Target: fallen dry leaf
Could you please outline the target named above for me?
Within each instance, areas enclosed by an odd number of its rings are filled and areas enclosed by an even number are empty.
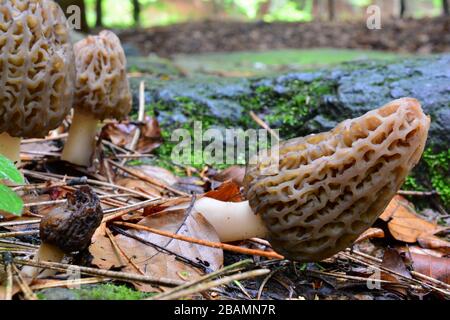
[[[199,278],[203,273],[203,271],[191,265],[181,261],[174,255],[167,253],[152,246],[125,235],[120,234],[116,236],[117,244],[133,261],[138,266],[141,271],[150,276],[180,280],[180,273],[185,279],[192,280]],[[220,241],[214,229],[200,214],[193,212],[188,215],[185,210],[176,210],[157,213],[143,219],[139,224],[141,225],[191,237],[216,242]],[[223,265],[223,252],[219,249],[215,249],[169,238],[160,236],[146,231],[134,230],[128,229],[127,232],[148,242],[164,248],[196,263],[205,262],[210,270],[217,270]],[[149,285],[135,283],[136,289],[147,292],[154,291],[153,287]],[[131,266],[127,266],[124,271],[136,273],[136,270]]]
[[[243,198],[240,192],[240,188],[239,185],[232,181],[227,181],[220,186],[215,190],[209,191],[203,196],[226,202],[239,202],[243,201]]]
[[[355,243],[358,243],[369,239],[380,238],[384,238],[385,234],[383,230],[379,228],[369,228],[369,229],[359,236]]]
[[[156,188],[152,185],[142,180],[131,178],[118,178],[115,182],[117,185],[131,189],[148,195],[157,197],[161,196],[161,194],[160,190]]]
[[[140,126],[141,134],[136,147],[136,151],[143,153],[149,153],[161,145],[162,141],[163,142],[159,125],[155,118],[147,117],[145,118],[144,125]],[[132,142],[133,136],[138,127],[134,124],[114,123],[109,123],[102,128],[101,138],[110,140],[114,144],[121,147],[126,147]]]
[[[444,240],[437,237],[433,235],[424,235],[419,237],[418,238],[418,242],[421,247],[430,249],[441,252],[444,254],[449,255],[450,253],[450,242]]]
[[[450,258],[442,257],[438,257],[427,255],[412,253],[404,257],[408,260],[415,271],[428,276],[446,283],[450,285]]]
[[[233,181],[235,183],[239,186],[242,187],[246,169],[244,168],[246,167],[238,166],[232,166],[224,170],[213,176],[213,179],[220,182],[225,182],[229,180]]]
[[[104,223],[96,230],[93,236],[91,245],[89,248],[89,252],[93,257],[92,264],[102,269],[108,270],[112,268],[119,268],[124,266],[121,258],[114,248],[110,239],[107,235],[105,229],[106,227]]]
[[[433,235],[443,230],[443,228],[434,223],[428,221],[416,214],[408,201],[404,198],[397,195],[392,200],[384,212],[380,217],[381,220],[387,222],[388,228],[393,237],[397,240],[409,243],[413,243],[417,242],[419,237]]]
[[[399,253],[393,249],[387,248],[384,253],[381,266],[388,269],[393,271],[398,274],[400,274],[408,278],[412,278],[412,277]],[[381,271],[381,279],[384,280],[390,281],[394,283],[401,283],[399,276],[389,272]],[[398,293],[406,297],[407,293],[406,288],[402,288],[389,284],[383,284],[383,288],[385,288]]]
[[[170,186],[175,185],[178,181],[178,179],[173,173],[166,169],[160,167],[147,165],[142,165],[138,166],[134,166],[133,168],[140,171],[144,173],[148,176],[159,181],[162,181],[165,185],[169,185]]]

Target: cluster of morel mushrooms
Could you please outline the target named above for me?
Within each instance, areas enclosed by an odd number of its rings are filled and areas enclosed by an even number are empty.
[[[248,201],[237,203],[227,203],[204,197],[198,199],[193,207],[213,225],[223,243],[261,236],[269,240],[273,248],[288,259],[306,262],[320,261],[350,246],[354,240],[373,224],[400,187],[410,171],[419,161],[426,142],[430,120],[423,112],[418,100],[404,97],[355,119],[346,120],[329,132],[298,138],[283,142],[258,160],[257,164],[248,166],[245,179],[244,193]],[[64,14],[58,5],[50,0],[0,0],[0,153],[16,162],[20,161],[20,138],[42,138],[58,127],[73,109],[71,128],[61,159],[80,166],[89,166],[93,158],[98,123],[107,118],[124,119],[131,109],[131,96],[126,73],[126,59],[118,37],[106,30],[72,45]],[[64,255],[86,249],[90,244],[92,235],[104,217],[97,196],[89,187],[82,187],[69,197],[66,207],[57,209],[43,218],[40,226],[41,246],[34,260],[60,261]],[[34,278],[41,271],[27,266],[22,272]]]

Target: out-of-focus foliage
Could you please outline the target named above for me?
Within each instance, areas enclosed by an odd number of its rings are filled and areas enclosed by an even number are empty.
[[[279,21],[297,22],[314,20],[320,16],[326,15],[327,7],[327,1],[323,0],[200,0],[138,0],[141,8],[140,17],[142,26],[145,27],[208,19],[237,20],[251,21],[260,20],[268,22]],[[124,28],[133,26],[135,22],[133,18],[133,0],[102,0],[103,16],[103,22],[106,27],[115,27]],[[439,15],[442,11],[442,0],[407,0],[407,15],[414,17],[432,16]],[[372,4],[380,4],[373,0],[335,0],[337,14],[345,17],[358,18],[363,18],[365,13],[364,8]],[[95,5],[97,0],[85,0],[87,8],[87,18],[90,25],[95,25],[96,16]],[[342,12],[342,10],[350,11],[348,13]]]

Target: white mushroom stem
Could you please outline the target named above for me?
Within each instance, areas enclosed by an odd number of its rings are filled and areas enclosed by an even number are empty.
[[[87,167],[91,165],[91,161],[95,150],[96,140],[97,126],[99,122],[95,117],[87,113],[75,109],[71,127],[69,131],[69,135],[62,154],[62,160],[64,160],[74,164]]]
[[[228,242],[244,240],[251,238],[265,238],[267,234],[267,229],[260,216],[255,214],[249,205],[248,201],[235,203],[236,202],[224,202],[205,197],[196,201],[194,208],[197,212],[201,213],[206,219],[215,229],[219,237],[222,242]]]
[[[8,133],[5,132],[0,134],[0,154],[1,154],[9,159],[13,162],[17,164],[21,163],[20,162],[20,150],[21,138],[13,137],[8,134]]]
[[[44,261],[45,262],[54,262],[58,263],[62,261],[65,255],[63,251],[57,247],[53,245],[45,243],[42,243],[39,248],[33,260],[33,261],[38,262]],[[50,276],[55,274],[55,271],[48,269],[42,272],[43,269],[36,267],[28,266],[23,267],[21,272],[23,276],[30,278],[36,278],[37,276],[46,277]]]

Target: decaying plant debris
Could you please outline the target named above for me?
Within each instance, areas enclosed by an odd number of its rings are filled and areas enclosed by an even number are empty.
[[[138,142],[123,144],[129,132],[114,129],[124,125],[112,121],[107,126],[109,134],[102,133],[97,143],[98,159],[91,168],[86,169],[68,164],[59,160],[62,143],[67,136],[67,123],[44,139],[24,140],[21,168],[28,184],[11,186],[25,201],[25,214],[19,218],[5,213],[0,224],[1,277],[0,298],[5,299],[36,299],[39,292],[44,289],[106,283],[125,284],[141,292],[152,293],[147,299],[176,299],[180,298],[203,299],[378,299],[433,298],[446,299],[450,297],[449,260],[450,244],[446,239],[448,228],[444,223],[448,216],[432,215],[424,216],[416,213],[411,203],[400,195],[395,197],[378,221],[356,241],[353,247],[319,263],[304,264],[289,262],[273,251],[268,242],[257,238],[231,243],[221,243],[214,229],[199,214],[192,211],[194,200],[204,194],[221,201],[242,201],[241,186],[243,170],[233,167],[219,174],[211,167],[199,172],[192,168],[184,168],[185,177],[176,176],[165,169],[153,166],[132,166],[125,160],[151,158],[152,147],[146,149],[143,144],[153,145],[158,139],[154,134],[159,130],[149,130],[148,124],[158,125],[153,121],[124,123],[131,132],[139,131]],[[28,259],[39,248],[39,221],[58,208],[64,208],[68,197],[83,185],[89,185],[98,196],[104,215],[100,226],[93,236],[90,247],[59,262],[35,261]],[[54,275],[32,280],[23,277],[19,270],[23,265],[52,270]],[[186,210],[166,210],[186,202],[190,204]],[[426,197],[430,194],[406,192],[405,196]],[[189,195],[191,190],[197,190],[197,196]],[[149,139],[145,132],[152,132],[153,139]],[[146,153],[136,151],[139,144]],[[74,269],[80,276],[74,278]]]

